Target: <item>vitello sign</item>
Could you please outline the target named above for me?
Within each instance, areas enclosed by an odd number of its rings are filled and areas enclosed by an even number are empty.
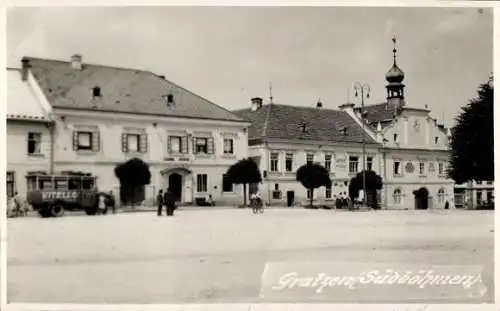
[[[69,200],[76,199],[78,195],[76,191],[54,191],[50,192],[46,192],[42,193],[42,200],[59,199],[64,199]]]

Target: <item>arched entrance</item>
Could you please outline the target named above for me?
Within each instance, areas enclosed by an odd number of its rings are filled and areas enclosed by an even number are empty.
[[[415,197],[415,209],[428,209],[429,197],[429,192],[426,187],[422,187],[417,190],[416,189],[413,193]]]
[[[182,197],[182,189],[183,183],[182,176],[177,173],[173,173],[169,175],[168,180],[168,187],[172,192],[177,201],[181,201]]]
[[[193,188],[192,171],[184,166],[172,166],[164,169],[160,172],[162,176],[164,189],[170,189],[176,198],[177,201],[183,203],[192,203],[193,197]]]

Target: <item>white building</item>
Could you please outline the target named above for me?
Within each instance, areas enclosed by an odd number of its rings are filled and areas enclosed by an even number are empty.
[[[52,169],[51,164],[52,155],[53,153],[51,147],[52,122],[50,118],[50,108],[44,100],[43,96],[36,83],[31,75],[23,74],[23,70],[10,68],[7,71],[7,111],[6,115],[7,125],[7,135],[6,139],[7,153],[7,167],[6,178],[7,196],[12,197],[16,191],[22,196],[26,198],[27,186],[26,175],[31,172],[44,171],[48,172]]]
[[[91,173],[98,177],[98,189],[106,191],[119,189],[119,182],[114,173],[114,168],[128,159],[139,158],[150,165],[151,185],[147,188],[146,198],[152,198],[159,189],[171,188],[182,203],[194,203],[197,198],[203,198],[210,194],[221,204],[240,203],[242,188],[224,181],[224,174],[230,165],[247,156],[247,123],[221,107],[151,72],[82,63],[80,55],[74,55],[71,61],[64,61],[30,58],[26,58],[24,69],[28,74],[32,74],[53,110],[54,128],[54,165],[56,172],[73,170]]]

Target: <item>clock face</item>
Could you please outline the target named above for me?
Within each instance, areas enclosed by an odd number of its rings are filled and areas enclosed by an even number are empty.
[[[417,120],[415,120],[414,125],[415,130],[418,132],[420,128],[420,122]]]

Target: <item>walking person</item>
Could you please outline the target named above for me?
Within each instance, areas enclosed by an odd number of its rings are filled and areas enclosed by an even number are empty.
[[[15,209],[15,217],[17,217],[21,215],[19,214],[23,214],[22,205],[22,199],[18,192],[15,192],[14,199],[13,198]]]
[[[156,199],[157,207],[157,215],[160,216],[162,215],[162,208],[164,204],[163,190],[161,188],[158,192]]]

